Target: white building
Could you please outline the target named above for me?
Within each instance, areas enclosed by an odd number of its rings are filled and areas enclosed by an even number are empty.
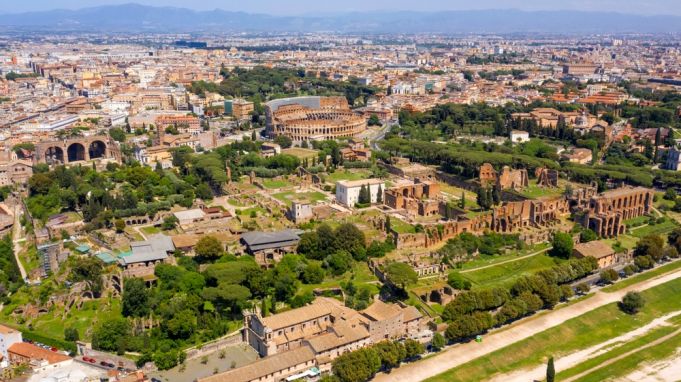
[[[15,329],[2,325],[0,325],[0,353],[2,356],[2,360],[4,364],[9,359],[8,354],[8,348],[15,343],[19,343],[23,341],[21,332]]]
[[[385,190],[385,185],[383,181],[379,179],[365,179],[367,180],[347,181],[339,181],[336,185],[336,198],[337,202],[346,206],[351,207],[358,203],[360,191],[362,186],[369,186],[371,204],[377,202],[379,191],[381,194],[381,199],[383,199],[383,193]]]
[[[510,134],[510,140],[514,143],[522,143],[530,141],[529,133],[525,131],[516,130],[512,130]]]

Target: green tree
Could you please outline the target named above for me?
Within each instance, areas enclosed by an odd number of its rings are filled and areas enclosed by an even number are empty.
[[[405,263],[399,262],[390,262],[385,268],[384,274],[388,282],[397,287],[404,289],[408,286],[415,284],[418,280],[418,276],[411,266]]]
[[[379,184],[377,193],[376,202],[378,205],[383,204],[383,193],[382,186]]]
[[[432,350],[435,351],[439,351],[444,348],[445,344],[445,338],[441,334],[436,332],[433,337],[431,342]]]
[[[584,229],[580,234],[580,241],[584,243],[596,240],[598,239],[598,236],[595,231],[594,231],[590,229]]]
[[[472,285],[470,281],[466,279],[458,272],[450,272],[448,275],[448,279],[447,283],[453,288],[459,290],[470,290]]]
[[[600,278],[601,282],[608,284],[612,284],[613,283],[619,279],[619,276],[617,272],[613,269],[607,269],[600,272]]]
[[[645,300],[641,294],[637,292],[629,292],[624,296],[619,304],[621,310],[629,314],[635,314],[639,312],[643,308],[645,304]]]
[[[64,337],[66,341],[70,341],[72,342],[79,341],[80,337],[79,336],[78,330],[74,327],[66,327],[64,330]]]
[[[302,273],[302,279],[304,283],[309,284],[317,284],[321,283],[324,279],[325,274],[323,269],[318,263],[314,262],[310,262],[305,268]]]
[[[290,148],[292,145],[292,140],[288,136],[282,135],[277,135],[279,136],[275,137],[274,142],[275,143],[279,144],[282,148]]]
[[[400,365],[401,362],[406,359],[406,351],[404,347],[401,343],[388,341],[383,341],[374,345],[373,348],[377,353],[381,360],[381,365],[384,370],[389,370]]]
[[[88,290],[98,297],[100,295],[103,288],[102,273],[102,264],[99,259],[92,257],[81,259],[73,265],[69,277],[70,281],[75,282],[84,282],[87,290]]]
[[[166,216],[163,220],[161,227],[164,231],[174,230],[179,222],[179,221],[177,217],[175,215],[171,214],[171,215]]]
[[[555,380],[555,373],[554,358],[550,357],[548,361],[546,375],[546,381],[549,382],[554,382]]]
[[[137,278],[125,278],[121,305],[122,303],[122,314],[126,317],[143,317],[149,314],[150,311],[148,291],[144,280]]]
[[[115,229],[117,233],[121,233],[124,232],[126,225],[124,220],[122,219],[116,219],[114,222]]]
[[[574,243],[571,235],[567,233],[558,232],[554,234],[552,242],[552,248],[549,252],[550,256],[566,259],[568,259],[572,254]]]
[[[369,117],[368,124],[370,126],[378,126],[382,125],[380,120],[377,115],[373,114]]]
[[[404,342],[404,346],[406,354],[405,359],[408,360],[412,360],[417,358],[426,351],[424,345],[417,341],[412,339],[406,339]]]
[[[129,323],[125,318],[119,317],[109,317],[101,321],[99,325],[95,327],[92,336],[92,345],[94,349],[108,351],[119,351],[121,347],[122,341],[124,341],[130,336],[131,330]]]
[[[202,237],[195,245],[195,250],[196,256],[205,261],[213,261],[223,256],[224,252],[222,243],[218,239],[211,235]]]
[[[381,368],[381,358],[376,350],[373,348],[364,348],[351,352],[345,353],[337,358],[332,363],[332,369],[333,375],[337,377],[340,382],[365,382],[371,379]]]

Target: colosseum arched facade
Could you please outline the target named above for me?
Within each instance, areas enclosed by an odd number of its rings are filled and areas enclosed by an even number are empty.
[[[294,141],[326,140],[355,137],[367,129],[367,119],[351,111],[345,97],[298,97],[271,101],[266,104],[267,134],[270,138],[282,135],[288,136]]]

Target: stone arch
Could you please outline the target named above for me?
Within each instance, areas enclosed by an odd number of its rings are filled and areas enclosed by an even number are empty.
[[[64,164],[64,152],[62,148],[58,146],[51,146],[46,149],[45,154],[45,161],[48,165],[59,164]]]
[[[102,158],[106,156],[107,146],[103,141],[99,140],[94,140],[96,141],[91,142],[88,149],[88,153],[91,160],[92,159]]]
[[[86,151],[84,146],[80,143],[76,142],[69,145],[67,149],[68,161],[69,162],[82,161],[86,160]]]

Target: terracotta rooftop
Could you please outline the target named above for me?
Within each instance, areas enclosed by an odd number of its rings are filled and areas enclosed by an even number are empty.
[[[312,361],[316,358],[314,352],[309,346],[304,346],[299,348],[270,356],[259,360],[246,366],[197,380],[200,382],[250,382],[277,372],[308,362]]]
[[[373,304],[366,309],[362,311],[362,314],[375,321],[380,321],[393,318],[401,313],[402,309],[398,305],[392,304],[387,304],[377,299]]]
[[[334,307],[327,299],[317,299],[311,304],[303,307],[280,313],[267,317],[263,318],[262,322],[264,326],[273,330],[284,328],[331,314]]]
[[[18,331],[12,328],[2,325],[0,325],[0,334],[10,334],[17,333]]]
[[[615,253],[610,245],[608,245],[602,241],[592,241],[590,242],[577,244],[574,248],[574,251],[585,257],[592,257],[597,259],[609,256]]]
[[[70,357],[63,354],[51,351],[26,342],[20,342],[12,345],[8,348],[8,353],[12,353],[33,360],[44,360],[51,364],[62,362],[70,359]]]

